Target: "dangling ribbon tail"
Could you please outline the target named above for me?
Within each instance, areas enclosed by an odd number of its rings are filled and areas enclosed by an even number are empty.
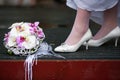
[[[44,42],[40,44],[40,47],[36,53],[31,55],[28,55],[26,59],[24,64],[25,66],[25,80],[27,80],[28,77],[28,80],[32,80],[32,66],[34,65],[34,61],[36,61],[36,66],[37,64],[37,59],[42,57],[45,56],[53,56],[64,59],[66,58],[62,56],[53,52],[52,49],[52,47],[45,42]]]

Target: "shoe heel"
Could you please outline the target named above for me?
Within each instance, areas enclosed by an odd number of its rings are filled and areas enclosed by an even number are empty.
[[[118,36],[115,40],[115,47],[117,47],[119,37],[118,39]]]
[[[88,44],[88,40],[86,43],[86,50],[88,50],[89,45]]]

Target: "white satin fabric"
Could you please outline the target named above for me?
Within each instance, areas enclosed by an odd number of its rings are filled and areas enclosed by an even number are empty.
[[[67,0],[66,4],[68,4],[66,5],[76,10],[79,8],[84,9],[90,11],[91,11],[91,15],[90,19],[91,19],[95,22],[99,24],[102,24],[104,19],[103,18],[103,11],[104,11],[113,7],[118,4],[118,24],[120,27],[120,0]]]

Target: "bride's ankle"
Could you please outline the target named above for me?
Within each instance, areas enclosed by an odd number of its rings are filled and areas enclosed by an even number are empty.
[[[101,28],[96,34],[93,38],[95,40],[96,40],[100,39],[108,34],[114,29],[118,26],[116,25],[112,26],[102,26]]]
[[[72,32],[68,37],[65,42],[66,44],[71,45],[77,44],[81,39],[87,31],[88,29],[87,30],[83,30],[78,32],[76,31]]]

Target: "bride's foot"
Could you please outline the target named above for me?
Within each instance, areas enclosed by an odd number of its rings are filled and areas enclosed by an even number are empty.
[[[94,40],[98,40],[104,37],[117,27],[116,24],[114,27],[110,26],[112,27],[102,26],[101,28],[97,33],[92,39]]]
[[[115,38],[120,37],[120,27],[118,26],[116,25],[118,25],[117,22],[118,22],[117,19],[117,9],[118,11],[117,7],[118,8],[117,4],[116,6],[112,8],[105,11],[104,12],[104,16],[103,14],[104,18],[104,23],[103,23],[101,28],[98,32],[93,38],[93,39],[88,42],[89,47],[90,45],[93,46],[99,46],[106,42],[107,41],[113,38]],[[117,39],[116,40],[117,42]]]
[[[83,36],[87,31],[89,29],[82,30],[81,28],[80,32],[78,29],[73,28],[70,34],[67,39],[66,39],[64,43],[68,44],[69,45],[73,45],[78,43]]]
[[[92,39],[92,35],[90,29],[87,30],[87,31],[77,43],[73,45],[70,45],[66,43],[64,43],[57,47],[55,49],[56,52],[73,52],[77,51],[80,46],[85,42],[89,40],[91,37]],[[73,38],[72,42],[74,40]]]
[[[86,45],[91,46],[97,47],[100,46],[106,42],[114,38],[116,39],[115,46],[117,46],[117,41],[120,36],[120,27],[118,26],[112,30],[105,36],[101,38],[96,40],[95,39],[91,39],[87,42],[89,43],[86,43]]]

